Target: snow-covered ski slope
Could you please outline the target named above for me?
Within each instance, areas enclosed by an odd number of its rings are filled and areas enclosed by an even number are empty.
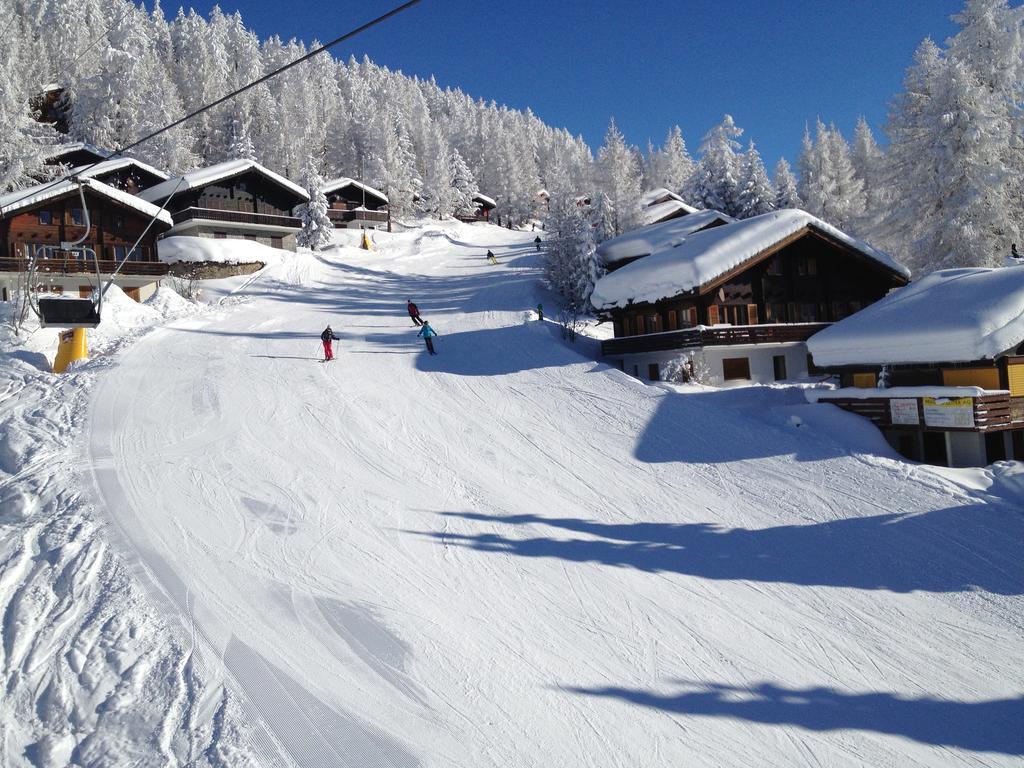
[[[897,459],[865,422],[824,405],[805,405],[798,387],[683,392],[644,384],[600,363],[528,313],[544,295],[531,233],[448,224],[377,237],[376,253],[340,244],[320,255],[299,254],[245,281],[226,312],[180,320],[146,336],[103,374],[93,402],[87,451],[110,536],[162,615],[196,646],[208,665],[220,664],[250,720],[263,723],[265,736],[249,747],[266,762],[307,766],[1010,766],[1024,761],[1024,516],[1020,496],[983,489],[993,473],[978,473],[975,487]],[[403,309],[410,297],[439,333],[437,357],[428,357]],[[329,323],[340,336],[334,363],[320,364],[319,332]],[[494,268],[483,257],[489,247],[502,263]]]

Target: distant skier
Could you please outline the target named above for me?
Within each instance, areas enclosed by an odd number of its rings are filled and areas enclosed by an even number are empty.
[[[1016,259],[1022,258],[1018,252],[1016,243],[1011,243],[1011,253],[1012,257]]]
[[[538,235],[534,240],[535,245],[538,252],[541,250],[541,245],[542,241],[540,237]]]
[[[420,317],[420,314],[417,306],[410,298],[407,302],[407,311],[415,326],[421,326],[423,322]]]
[[[497,265],[498,261],[492,251],[488,250],[486,256],[487,260],[493,265]]]
[[[536,309],[539,321],[543,321],[544,319],[542,303],[538,303]]]
[[[321,335],[321,339],[323,343],[324,351],[324,362],[333,360],[332,341],[341,339],[334,333],[329,325],[328,325]]]
[[[425,341],[426,347],[430,355],[436,355],[433,344],[433,337],[437,336],[437,334],[427,321],[423,319],[421,328],[417,335],[423,337]]]

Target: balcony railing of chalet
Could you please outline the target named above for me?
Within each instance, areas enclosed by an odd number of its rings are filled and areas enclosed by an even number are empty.
[[[178,224],[186,221],[199,219],[233,223],[294,228],[301,228],[302,224],[300,218],[289,216],[195,207],[191,207],[171,213],[173,223]]]
[[[61,259],[38,259],[36,263],[37,272],[40,278],[50,275],[62,276],[96,272],[96,267],[91,259],[83,260],[69,257]],[[117,274],[124,276],[153,276],[160,277],[168,274],[168,265],[161,262],[137,261],[126,261]],[[0,258],[0,272],[28,272],[29,262],[26,258]],[[117,267],[119,262],[111,259],[105,260],[101,259],[98,263],[99,270],[102,275],[110,275]]]
[[[944,431],[964,431],[989,432],[1024,427],[1024,397],[1014,397],[1007,393],[994,393],[969,398],[972,402],[974,427],[928,426],[925,421],[923,398],[888,397],[857,398],[821,396],[819,402],[828,403],[871,420],[878,428],[917,429],[940,429]],[[918,416],[918,425],[893,424],[891,418],[890,399],[916,400]]]
[[[810,336],[827,327],[830,323],[796,323],[735,326],[702,326],[670,331],[615,338],[602,341],[602,355],[607,355],[651,352],[693,347],[806,341]]]
[[[327,209],[327,216],[334,222],[347,222],[358,220],[380,222],[388,222],[388,211],[357,210],[335,209]]]

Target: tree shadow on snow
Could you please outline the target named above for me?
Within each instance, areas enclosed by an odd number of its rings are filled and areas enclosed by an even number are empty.
[[[646,463],[678,462],[715,464],[790,454],[799,461],[817,461],[862,452],[894,458],[898,457],[873,425],[863,418],[840,410],[828,404],[807,404],[801,389],[751,386],[731,389],[685,392],[667,392],[638,438],[634,451],[635,458]]]
[[[606,523],[574,518],[551,518],[530,514],[508,516],[447,512],[441,515],[486,524],[487,531],[478,533],[415,532],[444,543],[490,553],[605,565],[652,573],[674,573],[714,580],[740,580],[902,592],[921,591],[941,593],[981,590],[1002,595],[1024,595],[1024,571],[1019,560],[1019,543],[1024,537],[1024,524],[1018,512],[1003,504],[975,504],[916,514],[888,514],[803,525],[786,525],[760,529],[726,528],[710,523]],[[514,536],[500,532],[506,525],[524,529]],[[565,530],[581,536],[565,539]]]
[[[907,698],[891,693],[876,692],[861,694],[847,693],[824,687],[799,689],[764,683],[748,687],[711,683],[690,683],[679,681],[682,691],[668,695],[637,689],[612,687],[594,688],[563,687],[559,689],[586,696],[615,699],[630,704],[675,714],[703,717],[723,717],[770,725],[791,725],[818,732],[853,729],[905,737],[921,743],[975,751],[1019,755],[1024,754],[1024,697],[972,702],[927,698]]]
[[[519,325],[443,334],[433,340],[438,355],[421,354],[416,362],[418,370],[449,373],[464,376],[496,376],[543,368],[556,367],[594,361],[583,356],[585,351],[561,342],[558,326],[547,322],[532,321]],[[415,333],[410,333],[412,337],[422,345],[422,339],[415,339]]]

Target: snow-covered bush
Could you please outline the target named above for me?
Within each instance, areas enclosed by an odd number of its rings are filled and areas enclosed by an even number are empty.
[[[712,372],[703,351],[692,351],[683,353],[670,361],[662,368],[662,380],[674,383],[695,383],[705,385],[712,385]]]

